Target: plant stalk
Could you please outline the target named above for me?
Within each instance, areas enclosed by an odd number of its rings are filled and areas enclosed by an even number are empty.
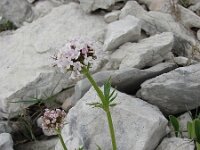
[[[96,91],[98,95],[102,102],[103,104],[104,100],[104,96],[101,90],[98,86],[97,84],[89,72],[86,68],[83,68],[84,75],[86,76]]]
[[[112,144],[113,150],[117,150],[117,146],[116,141],[114,128],[112,119],[111,114],[108,106],[108,109],[106,111],[107,118],[110,132],[110,135],[112,140]]]
[[[61,133],[60,129],[56,129],[56,130],[58,134],[59,139],[61,143],[64,150],[68,150],[65,144],[62,136]]]
[[[105,106],[104,103],[105,105],[105,98],[102,91],[101,90],[91,75],[88,70],[89,69],[84,68],[83,71],[83,72],[90,82],[92,86],[93,86],[102,102],[102,103],[104,106],[103,110],[106,112],[108,122],[110,133],[110,135],[111,137],[113,150],[117,150],[117,146],[116,141],[114,128],[112,120],[112,117],[110,111],[109,106]]]
[[[196,140],[196,146],[197,150],[200,150],[200,145]]]

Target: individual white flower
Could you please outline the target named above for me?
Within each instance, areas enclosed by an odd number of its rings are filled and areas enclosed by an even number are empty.
[[[73,65],[73,70],[75,71],[79,71],[79,73],[82,69],[83,64],[82,64],[79,62],[75,62]]]
[[[73,55],[71,59],[73,59],[77,60],[78,59],[80,55],[80,51],[76,50],[74,50],[70,51],[74,54]]]

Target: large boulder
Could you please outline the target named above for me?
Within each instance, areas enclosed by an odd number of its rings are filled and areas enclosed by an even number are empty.
[[[125,43],[127,42],[136,41],[140,38],[141,32],[141,27],[140,20],[136,18],[133,16],[127,16],[121,20],[113,22],[108,25],[106,34],[104,44],[104,48],[102,48],[106,51],[109,51],[114,50],[120,46],[120,45]]]
[[[163,61],[168,53],[172,50],[174,42],[174,38],[173,33],[169,32],[164,33],[158,34],[142,40],[138,43],[127,43],[123,45],[113,53],[112,52],[111,59],[112,61],[120,64],[120,68],[132,67],[135,68],[142,68],[155,65]]]
[[[141,88],[137,94],[137,96],[144,100],[148,101],[150,103],[158,106],[161,110],[167,114],[175,114],[190,110],[198,107],[200,104],[199,102],[200,96],[198,92],[200,89],[200,63],[186,67],[182,67],[170,72],[161,75],[155,78],[145,81],[141,86]]]
[[[102,34],[106,25],[102,16],[98,16],[86,15],[80,8],[78,4],[70,3],[70,4],[57,7],[44,17],[37,20],[31,24],[22,27],[11,34],[4,36],[0,36],[0,48],[1,52],[0,59],[0,84],[1,82],[0,91],[0,113],[7,117],[9,113],[14,114],[20,109],[20,105],[26,108],[29,104],[24,105],[21,103],[10,103],[21,100],[28,100],[31,98],[46,98],[58,93],[64,89],[73,85],[75,81],[69,78],[69,74],[63,74],[59,71],[51,66],[52,61],[51,56],[55,54],[56,50],[65,44],[69,39],[80,36],[92,38],[98,40],[102,40]],[[101,51],[97,51],[98,58],[94,65],[94,70],[99,69],[106,59],[106,56]]]
[[[117,106],[111,108],[111,112],[116,135],[116,139],[119,150],[154,150],[157,145],[161,139],[166,133],[167,121],[160,111],[156,107],[145,102],[140,99],[133,97],[117,91],[118,94],[116,100]],[[63,127],[62,133],[65,142],[69,149],[73,150],[77,148],[81,145],[83,145],[84,149],[91,150],[96,149],[98,144],[102,149],[111,150],[111,141],[107,123],[106,118],[106,114],[101,110],[97,108],[93,108],[87,104],[100,101],[96,93],[92,87],[77,104],[70,110],[66,119],[67,124]],[[58,143],[55,150],[60,150],[62,146]]]
[[[13,22],[15,25],[20,26],[22,25],[24,21],[29,22],[30,22],[34,19],[34,15],[30,4],[26,1],[28,0],[1,0],[0,3],[0,17],[1,15],[5,18]]]

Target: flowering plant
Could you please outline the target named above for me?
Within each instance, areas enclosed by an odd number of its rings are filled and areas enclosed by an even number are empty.
[[[64,119],[66,115],[65,111],[60,109],[51,110],[47,109],[45,109],[45,111],[42,117],[41,116],[42,120],[42,128],[43,130],[47,130],[52,133],[57,133],[58,136],[64,149],[65,150],[67,150],[67,148],[64,142],[63,138],[61,134],[61,130],[64,126]]]
[[[64,119],[66,115],[65,111],[60,109],[51,110],[47,109],[45,109],[44,115],[41,117],[43,122],[42,125],[43,130],[48,130],[48,131],[53,133],[56,131],[54,130],[59,130],[63,128],[64,126]]]
[[[95,59],[97,58],[95,54],[95,48],[96,48],[95,44],[86,40],[80,39],[76,39],[70,41],[61,48],[57,54],[53,56],[54,62],[54,66],[56,66],[60,68],[62,72],[71,71],[71,78],[74,78],[80,75],[80,74],[84,74],[87,78],[96,91],[101,101],[102,102],[97,102],[90,104],[94,107],[101,108],[106,114],[111,137],[113,150],[117,150],[117,147],[114,129],[110,109],[110,107],[117,105],[113,102],[117,95],[114,90],[112,92],[111,89],[111,84],[109,79],[104,85],[104,91],[101,90],[93,78],[89,71],[90,67]]]
[[[53,56],[54,61],[54,65],[60,68],[62,72],[71,71],[71,78],[74,78],[80,75],[83,68],[83,67],[87,67],[91,65],[94,59],[96,59],[94,48],[94,44],[91,42],[89,43],[82,39],[74,39],[65,44],[59,51],[56,55]]]

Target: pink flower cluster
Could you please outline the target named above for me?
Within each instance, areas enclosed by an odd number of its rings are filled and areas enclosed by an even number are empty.
[[[85,65],[86,68],[87,66],[92,64],[93,60],[96,59],[95,52],[95,44],[86,40],[79,38],[80,39],[75,39],[70,41],[64,45],[54,57],[53,57],[55,61],[54,64],[61,69],[62,72],[71,71],[72,71],[71,78],[74,78],[81,74],[82,69]]]
[[[47,130],[51,132],[55,132],[55,129],[62,129],[64,125],[64,119],[66,115],[65,111],[60,109],[51,110],[47,109],[45,109],[44,115],[40,118],[42,118],[42,126],[43,130]]]

